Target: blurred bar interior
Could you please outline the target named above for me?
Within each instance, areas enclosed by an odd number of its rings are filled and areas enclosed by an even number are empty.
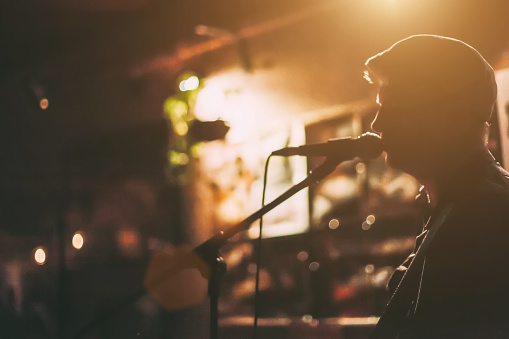
[[[498,160],[509,168],[509,2],[505,0],[406,1],[402,0],[268,0],[166,1],[162,0],[14,1],[0,2],[0,181],[0,338],[208,338],[208,306],[206,298],[197,298],[193,306],[173,309],[162,291],[144,291],[144,281],[158,269],[153,255],[165,252],[170,263],[180,245],[196,246],[220,231],[236,224],[261,207],[264,161],[273,150],[368,132],[375,113],[376,88],[363,80],[364,60],[395,41],[413,34],[428,33],[458,38],[477,48],[496,69],[499,88],[498,113],[492,120],[489,148]],[[265,217],[260,275],[259,338],[367,338],[387,302],[386,284],[395,267],[410,253],[419,230],[415,200],[420,184],[410,176],[387,167],[382,157],[370,162],[355,160],[342,163],[331,176],[288,200]],[[251,337],[256,267],[254,252],[259,223],[233,237],[221,251],[229,268],[222,280],[219,307],[221,339]],[[268,170],[267,203],[305,177],[322,159],[294,157],[272,159]]]

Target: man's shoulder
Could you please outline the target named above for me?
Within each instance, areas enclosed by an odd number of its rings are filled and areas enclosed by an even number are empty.
[[[494,167],[492,172],[476,184],[469,188],[464,195],[458,197],[450,203],[450,208],[445,218],[445,222],[438,232],[434,243],[437,245],[441,244],[449,246],[451,243],[455,243],[457,248],[461,247],[460,243],[470,246],[474,243],[481,244],[490,239],[502,237],[505,238],[509,236],[509,228],[507,222],[509,219],[509,174],[499,166]]]
[[[496,211],[500,213],[505,213],[509,214],[509,173],[497,164],[490,166],[489,171],[475,184],[468,188],[467,193],[459,197],[452,203],[452,213],[462,213],[474,214],[492,213]]]

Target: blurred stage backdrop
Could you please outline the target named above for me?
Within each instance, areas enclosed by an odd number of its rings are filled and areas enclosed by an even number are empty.
[[[509,2],[502,0],[405,1],[401,0],[342,0],[172,1],[162,0],[96,1],[1,1],[0,13],[0,338],[209,338],[208,300],[196,291],[193,306],[168,309],[173,299],[182,301],[191,288],[203,283],[197,275],[172,297],[159,290],[146,291],[147,278],[174,266],[182,245],[197,246],[219,232],[233,226],[261,207],[265,159],[276,149],[342,137],[356,137],[369,130],[376,111],[376,88],[363,80],[364,60],[411,34],[431,33],[459,38],[477,48],[496,69],[499,92],[497,111],[492,120],[489,148],[506,169],[509,165],[509,20]],[[386,284],[393,271],[411,251],[421,226],[415,197],[421,185],[411,176],[386,167],[383,156],[367,163],[358,159],[342,163],[329,177],[296,195],[264,217],[259,296],[259,338],[367,338],[387,302]],[[221,250],[229,269],[221,280],[219,306],[220,338],[249,338],[252,334],[258,221],[250,229],[233,236]],[[318,166],[322,158],[273,157],[269,163],[266,202],[271,201]]]

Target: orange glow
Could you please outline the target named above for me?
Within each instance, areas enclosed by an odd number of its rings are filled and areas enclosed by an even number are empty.
[[[140,238],[139,233],[134,230],[128,229],[123,229],[118,233],[117,238],[118,243],[121,250],[126,254],[135,254],[139,250],[140,246]]]
[[[73,237],[72,239],[72,243],[73,247],[77,249],[81,249],[83,247],[84,243],[84,239],[83,235],[79,232],[76,232]]]
[[[138,233],[130,230],[122,230],[120,234],[119,239],[120,243],[125,246],[129,247],[137,244],[138,242]]]
[[[163,56],[149,63],[134,71],[134,74],[138,76],[147,72],[151,72],[165,68],[170,69],[181,66],[183,62],[195,57],[202,55],[208,52],[216,50],[232,44],[239,39],[254,37],[285,27],[320,12],[327,11],[339,5],[335,2],[328,2],[323,5],[315,6],[281,17],[240,29],[236,35],[237,39],[231,35],[220,34],[220,36],[209,40],[188,46],[183,47],[179,47],[175,53],[169,56]],[[195,31],[195,34],[208,36],[212,28],[204,25],[197,25]]]
[[[44,265],[46,260],[46,254],[43,248],[41,247],[39,247],[34,250],[34,258],[35,262],[39,265]]]
[[[48,108],[49,104],[49,102],[47,98],[42,98],[44,99],[41,99],[39,103],[42,110],[46,110]]]

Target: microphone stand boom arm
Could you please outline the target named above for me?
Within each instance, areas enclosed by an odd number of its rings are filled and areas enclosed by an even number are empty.
[[[237,224],[223,231],[221,231],[208,240],[204,242],[195,248],[194,251],[202,257],[205,261],[209,262],[208,255],[211,252],[215,254],[221,247],[225,245],[228,239],[241,231],[246,230],[250,227],[251,224],[301,190],[321,180],[334,171],[335,169],[341,161],[335,158],[327,158],[324,163],[323,163],[311,172],[308,177],[293,186],[271,202],[263,206],[258,210]]]

